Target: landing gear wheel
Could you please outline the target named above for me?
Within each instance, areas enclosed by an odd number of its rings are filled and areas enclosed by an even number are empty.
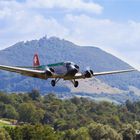
[[[75,81],[74,83],[74,87],[78,87],[79,84],[78,81]]]
[[[54,87],[56,83],[55,80],[52,80],[51,83],[52,86]]]

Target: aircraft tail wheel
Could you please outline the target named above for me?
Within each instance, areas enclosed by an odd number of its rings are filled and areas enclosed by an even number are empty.
[[[78,87],[79,84],[78,81],[75,81],[74,83],[74,87]]]
[[[52,86],[54,87],[56,83],[55,80],[52,80],[51,83]]]

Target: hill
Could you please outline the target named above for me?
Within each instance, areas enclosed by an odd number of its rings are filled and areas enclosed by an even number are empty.
[[[29,41],[16,43],[16,44],[5,49],[0,51],[0,64],[11,65],[15,66],[16,65],[23,66],[27,65],[28,66],[32,65],[32,59],[35,52],[39,52],[38,53],[40,57],[41,64],[44,64],[65,61],[67,60],[72,61],[78,64],[83,71],[89,65],[95,72],[111,70],[127,69],[132,67],[118,58],[104,51],[99,48],[91,46],[80,46],[73,44],[73,43],[63,39],[62,40],[56,37],[46,38],[48,37],[43,37],[42,39]],[[81,85],[78,89],[74,89],[69,82],[64,83],[60,82],[54,89],[50,85],[50,81],[41,80],[27,77],[16,74],[0,71],[0,88],[2,91],[13,92],[19,91],[23,92],[32,90],[34,88],[39,89],[43,93],[49,92],[66,93],[71,93],[69,92],[75,93],[81,96],[85,95],[90,94],[90,96],[94,96],[98,94],[102,95],[110,93],[111,97],[118,94],[124,98],[131,96],[133,100],[134,97],[139,98],[140,92],[140,72],[135,72],[123,74],[105,76],[97,77],[99,79],[91,79],[86,81],[86,82],[82,80]],[[65,98],[67,96],[72,96],[72,94],[65,94]],[[121,94],[124,93],[124,95]]]

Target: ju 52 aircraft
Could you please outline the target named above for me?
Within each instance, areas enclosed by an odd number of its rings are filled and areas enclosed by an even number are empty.
[[[115,71],[97,72],[93,72],[91,69],[81,72],[78,65],[72,62],[69,62],[69,61],[57,63],[45,65],[40,65],[39,58],[37,54],[35,54],[33,58],[33,66],[22,67],[18,66],[14,66],[0,65],[0,69],[3,70],[9,71],[11,72],[15,72],[20,74],[23,75],[37,78],[44,79],[52,78],[51,85],[54,87],[56,84],[60,79],[67,80],[71,81],[74,86],[74,87],[78,87],[79,82],[75,80],[80,79],[82,79],[91,78],[95,76],[105,75],[112,74],[123,73],[128,72],[135,71],[135,69],[117,70]]]

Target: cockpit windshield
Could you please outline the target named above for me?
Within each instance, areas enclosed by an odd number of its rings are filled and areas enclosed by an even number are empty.
[[[66,65],[66,66],[70,66],[72,64],[67,62]]]
[[[75,65],[74,64],[73,62],[66,62],[65,65],[66,63],[66,67],[71,65]]]

